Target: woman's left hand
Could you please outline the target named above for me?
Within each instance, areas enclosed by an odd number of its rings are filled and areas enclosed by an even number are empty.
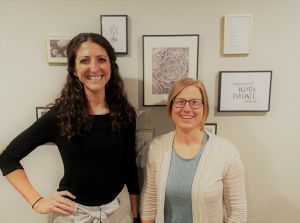
[[[40,199],[34,206],[33,209],[37,212],[41,214],[47,214],[51,212],[55,212],[60,214],[63,215],[69,215],[74,212],[75,208],[75,207],[74,203],[64,198],[64,196],[74,199],[76,198],[74,195],[67,191],[61,191],[59,192],[55,192],[52,196],[45,198]]]

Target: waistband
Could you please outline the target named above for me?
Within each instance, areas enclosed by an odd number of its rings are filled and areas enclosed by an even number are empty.
[[[107,204],[106,204],[99,206],[86,206],[79,204],[75,202],[74,221],[77,223],[83,223],[88,222],[97,223],[101,223],[103,219],[104,221],[108,216],[117,210],[120,206],[120,203],[119,194],[114,200]]]

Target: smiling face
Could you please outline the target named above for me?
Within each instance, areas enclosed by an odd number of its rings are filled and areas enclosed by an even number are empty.
[[[110,79],[111,75],[111,65],[109,57],[105,49],[99,45],[91,41],[87,41],[82,43],[78,50],[76,54],[75,65],[75,72],[79,79],[82,84],[83,84],[86,95],[88,96],[92,94],[94,95],[99,94],[105,94],[105,86]]]
[[[172,106],[171,117],[176,126],[176,128],[179,128],[184,131],[191,131],[197,129],[201,130],[201,122],[203,118],[203,105],[198,108],[192,108],[188,102],[181,108],[177,108],[174,104]],[[194,99],[198,99],[202,100],[202,96],[200,91],[197,87],[193,86],[189,86],[185,88],[174,98],[179,98],[183,99],[187,101]]]

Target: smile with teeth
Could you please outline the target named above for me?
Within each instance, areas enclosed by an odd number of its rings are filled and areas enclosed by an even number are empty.
[[[89,80],[100,80],[105,76],[103,75],[88,75],[87,78]]]
[[[179,116],[183,119],[192,119],[193,117],[194,116],[181,115]]]

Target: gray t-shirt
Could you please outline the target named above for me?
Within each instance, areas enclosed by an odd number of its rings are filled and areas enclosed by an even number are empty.
[[[189,159],[184,159],[179,156],[173,147],[172,155],[169,172],[167,180],[165,199],[165,206],[164,211],[165,223],[193,223],[192,214],[192,200],[191,193],[193,180],[199,161],[204,149],[206,143],[208,139],[208,135],[205,133],[201,146],[197,154],[193,158]]]

